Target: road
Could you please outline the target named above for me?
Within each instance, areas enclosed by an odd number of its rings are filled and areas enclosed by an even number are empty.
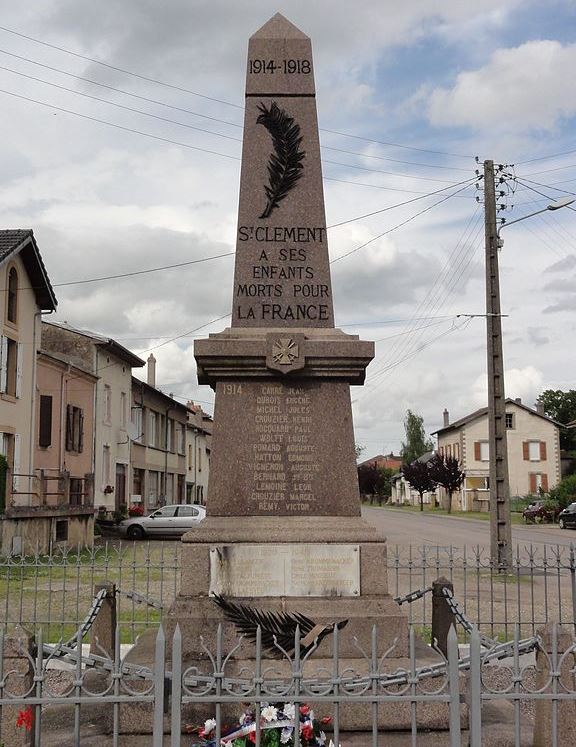
[[[362,516],[371,524],[385,533],[390,546],[396,545],[403,546],[411,545],[415,546],[428,545],[447,547],[480,547],[489,550],[490,545],[489,528],[489,521],[431,514],[427,512],[422,515],[418,512],[407,511],[402,509],[370,507],[363,506]],[[543,524],[533,525],[512,525],[512,537],[514,546],[541,545],[545,544],[569,547],[572,542],[576,545],[576,533],[572,530],[561,530],[557,525]]]

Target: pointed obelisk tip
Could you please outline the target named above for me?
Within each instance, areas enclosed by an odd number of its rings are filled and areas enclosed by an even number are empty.
[[[260,39],[268,39],[281,38],[306,39],[310,38],[288,20],[281,13],[276,13],[273,17],[268,20],[261,28],[252,35],[251,39],[257,38]]]

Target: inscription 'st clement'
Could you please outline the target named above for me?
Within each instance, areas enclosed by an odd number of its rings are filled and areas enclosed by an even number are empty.
[[[292,25],[290,35],[280,41],[274,34],[274,24],[269,24],[269,34],[262,30],[250,39],[247,65],[246,102],[232,318],[232,327],[334,327],[332,295],[329,267],[311,44],[310,39]]]

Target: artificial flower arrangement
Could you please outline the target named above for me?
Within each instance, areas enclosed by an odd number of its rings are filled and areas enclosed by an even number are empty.
[[[294,731],[298,722],[301,746],[306,747],[323,747],[326,743],[326,735],[320,727],[331,723],[331,716],[316,720],[313,712],[307,704],[301,704],[297,715],[295,705],[291,703],[277,703],[273,704],[263,703],[260,712],[261,747],[294,747]],[[221,738],[221,747],[250,747],[256,740],[255,712],[249,708],[241,715],[238,725],[230,729],[223,727]],[[202,740],[201,744],[210,747],[215,747],[215,739],[216,719],[208,719],[202,728],[198,729],[198,735]],[[328,747],[334,747],[331,739]]]

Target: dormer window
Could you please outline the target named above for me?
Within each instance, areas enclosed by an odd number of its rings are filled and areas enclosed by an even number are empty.
[[[13,266],[9,271],[8,276],[7,310],[7,320],[15,324],[17,320],[17,305],[18,283],[18,275],[16,270]]]

